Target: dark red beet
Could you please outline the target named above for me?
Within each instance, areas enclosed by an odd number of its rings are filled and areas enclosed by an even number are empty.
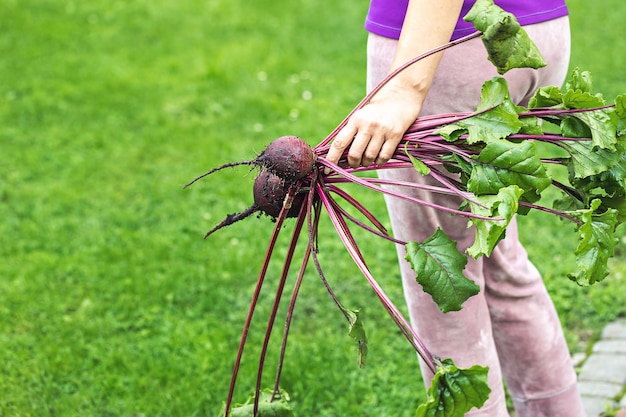
[[[255,181],[253,190],[254,196],[254,204],[242,212],[229,214],[222,222],[206,233],[205,238],[220,229],[242,220],[259,211],[275,218],[279,216],[285,199],[291,186],[311,173],[315,164],[315,155],[311,147],[303,140],[295,136],[283,136],[272,141],[267,147],[256,159],[252,160],[224,164],[197,177],[184,186],[187,187],[200,179],[223,169],[243,165],[253,165],[263,167]],[[297,217],[306,197],[306,193],[299,193],[294,196],[292,204],[287,213],[287,217]]]
[[[266,170],[262,170],[255,180],[253,188],[254,205],[261,211],[272,217],[277,217],[280,213],[286,196],[287,196],[290,186],[286,181]],[[298,215],[300,208],[304,201],[305,195],[299,192],[294,198],[286,217],[295,217]]]
[[[264,151],[254,160],[272,173],[286,180],[293,181],[301,179],[307,176],[313,169],[315,162],[315,156],[312,149],[305,141],[298,137],[294,136],[283,136],[276,139],[268,145]]]

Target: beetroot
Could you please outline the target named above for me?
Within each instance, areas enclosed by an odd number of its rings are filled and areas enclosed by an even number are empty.
[[[312,148],[303,140],[295,136],[282,136],[273,141],[253,160],[244,161],[224,164],[197,177],[187,184],[185,188],[202,178],[222,169],[243,165],[260,166],[261,170],[254,182],[253,191],[254,203],[245,210],[239,213],[228,214],[225,219],[212,229],[206,233],[205,238],[214,232],[258,212],[264,213],[273,218],[278,217],[291,187],[296,186],[301,187],[300,181],[311,174],[315,166],[316,158]],[[299,192],[294,197],[285,217],[297,217],[305,198],[305,193]]]
[[[266,170],[262,170],[256,178],[254,183],[253,190],[254,204],[258,210],[272,217],[278,217],[290,187],[290,183]],[[295,196],[286,217],[297,217],[305,195],[300,193]]]
[[[294,136],[283,136],[276,139],[268,145],[264,151],[256,158],[256,162],[264,167],[272,173],[286,180],[298,180],[303,178],[310,174],[313,169],[315,161],[315,156],[312,149],[305,141],[298,137]]]
[[[217,171],[227,168],[243,165],[248,165],[259,166],[266,169],[270,172],[287,181],[296,181],[304,178],[312,172],[316,161],[315,155],[312,149],[305,141],[298,137],[294,136],[282,136],[271,142],[255,159],[224,164],[209,171],[195,178],[190,182],[185,185],[185,188],[199,180]]]

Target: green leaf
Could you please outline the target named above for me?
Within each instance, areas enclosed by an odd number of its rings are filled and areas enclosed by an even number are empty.
[[[616,120],[610,116],[609,110],[595,110],[582,113],[578,113],[573,117],[576,117],[585,123],[589,128],[591,133],[592,143],[595,146],[613,151],[615,151],[617,139],[616,132]]]
[[[353,310],[343,309],[349,322],[349,335],[357,342],[359,355],[359,366],[364,368],[368,352],[368,339],[361,319],[360,318],[360,310]]]
[[[600,94],[593,94],[592,89],[591,76],[589,72],[575,68],[565,85],[565,92],[561,92],[557,87],[546,87],[538,89],[529,104],[529,108],[546,107],[557,109],[596,109],[583,112],[568,113],[560,116],[560,126],[562,135],[566,137],[579,138],[591,138],[594,146],[615,151],[618,133],[626,124],[622,124],[618,109],[597,109],[607,104]]]
[[[600,174],[605,171],[609,170],[619,162],[622,154],[619,152],[614,152],[610,150],[594,147],[593,144],[587,141],[561,143],[570,154],[568,165],[568,169],[570,173],[570,182],[574,178],[582,178],[594,175]]]
[[[583,177],[579,176],[570,176],[570,182],[578,191],[589,193],[600,188],[608,197],[615,197],[626,196],[626,153],[611,153],[604,150],[602,153],[608,157],[610,162],[610,167],[606,164],[607,157],[600,161],[596,161],[596,166],[604,166],[603,170],[596,174],[592,174]],[[599,155],[597,151],[591,155]]]
[[[537,89],[533,97],[529,102],[529,108],[539,108],[541,107],[567,109],[583,109],[601,107],[605,105],[605,102],[600,94],[593,94],[591,78],[591,74],[587,71],[581,71],[575,67],[564,86],[564,93],[558,87],[552,86],[548,86]]]
[[[608,259],[614,255],[614,251],[617,240],[614,234],[615,228],[617,224],[617,211],[610,209],[601,214],[596,212],[601,203],[597,198],[592,203],[590,208],[586,210],[580,210],[570,214],[582,222],[578,229],[579,235],[579,243],[575,251],[577,262],[577,271],[568,275],[568,277],[580,285],[593,284],[605,278],[608,274]]]
[[[254,397],[250,397],[244,404],[233,406],[227,416],[230,417],[294,417],[293,411],[288,403],[289,397],[287,393],[282,390],[279,396],[275,398],[272,390],[266,389],[261,394],[259,398],[258,412],[255,416],[253,415],[254,407]],[[224,409],[222,409],[217,417],[224,417]]]
[[[467,161],[461,156],[452,152],[447,154],[442,155],[442,159],[444,162],[444,167],[450,172],[455,174],[459,174],[459,179],[462,184],[467,184],[472,170],[472,163]]]
[[[476,29],[483,32],[481,38],[487,50],[489,60],[495,65],[498,72],[502,74],[513,68],[539,68],[546,65],[538,49],[511,13],[506,12],[494,4],[493,0],[478,0],[464,18],[465,21],[472,22]]]
[[[518,132],[522,125],[518,118],[517,113],[513,114],[502,106],[500,106],[467,119],[459,123],[467,127],[469,136],[466,142],[470,143],[482,142],[487,143],[499,140]]]
[[[479,286],[464,276],[463,271],[467,262],[467,257],[460,253],[456,246],[456,242],[451,239],[439,228],[431,237],[422,242],[408,242],[406,246],[406,258],[417,275],[416,280],[423,288],[426,293],[430,294],[442,312],[457,311],[462,308],[462,303],[479,292]]]
[[[562,136],[572,138],[591,138],[591,130],[588,125],[578,118],[574,116],[566,116],[561,119],[560,128]]]
[[[600,198],[602,202],[601,208],[605,210],[610,209],[615,210],[618,223],[618,225],[626,221],[626,196],[611,196],[613,197]]]
[[[480,141],[487,143],[504,138],[519,131],[523,124],[519,119],[517,108],[510,98],[507,81],[501,77],[496,77],[485,82],[482,87],[480,103],[477,108],[477,111],[482,112],[471,118],[465,120],[460,123],[467,126],[469,134],[468,143],[474,143]]]
[[[488,368],[477,365],[465,369],[457,367],[451,359],[445,359],[438,364],[436,372],[427,393],[427,401],[418,407],[415,417],[463,417],[470,409],[482,407],[487,400],[491,391],[487,382]]]
[[[497,195],[488,195],[477,197],[476,200],[478,204],[470,201],[471,211],[476,214],[493,218],[493,220],[483,220],[474,218],[470,218],[476,229],[476,239],[473,245],[467,249],[467,253],[472,257],[477,258],[482,255],[489,256],[497,244],[504,236],[505,230],[518,209],[518,201],[523,192],[521,188],[513,185],[500,190]]]
[[[507,81],[502,77],[493,77],[492,79],[485,81],[481,87],[481,95],[480,102],[476,109],[480,111],[486,110],[504,104],[512,115],[517,116],[516,106],[514,104],[510,99],[510,95]]]
[[[406,143],[404,149],[405,153],[409,158],[412,163],[413,167],[417,170],[416,171],[422,175],[428,175],[430,172],[430,168],[425,164],[421,161],[419,160],[409,153],[408,148],[408,143]]]
[[[587,137],[591,137],[593,145],[614,151],[617,138],[616,132],[618,119],[612,116],[614,109],[600,109],[574,113],[570,116],[564,118],[561,127],[564,136],[580,138]],[[585,91],[579,90],[568,90],[563,96],[563,105],[568,109],[591,109],[604,106],[605,102],[602,98]]]
[[[558,106],[562,106],[563,100],[563,94],[558,87],[552,86],[545,86],[547,87],[542,87],[536,90],[534,96],[530,99],[528,108],[553,108]]]
[[[544,134],[543,128],[539,123],[539,119],[536,117],[524,117],[519,119],[522,125],[518,133],[522,134],[535,135],[540,135]]]
[[[589,92],[580,90],[572,90],[570,89],[565,92],[562,98],[564,104],[566,108],[571,109],[586,109],[600,107],[606,105],[605,101],[600,96],[594,95]]]
[[[517,185],[525,192],[524,196],[527,201],[536,201],[543,190],[551,184],[551,180],[546,171],[539,157],[535,143],[531,141],[523,141],[518,144],[502,140],[489,143],[478,156],[479,163],[474,163],[472,173],[467,185],[469,190],[477,195],[490,195],[497,194],[500,189],[513,185]]]
[[[445,125],[438,129],[437,128],[437,133],[447,141],[449,142],[453,142],[459,139],[462,135],[467,133],[467,128],[460,123],[453,123],[451,124]]]
[[[579,90],[583,92],[589,93],[593,93],[592,79],[590,71],[582,71],[578,68],[574,68],[570,77],[566,82],[564,86],[565,90]]]
[[[517,106],[511,101],[506,80],[501,77],[495,77],[485,82],[482,87],[480,103],[477,108],[477,113],[473,116],[456,123],[445,126],[436,132],[449,141],[453,141],[459,138],[461,134],[468,132],[467,143],[482,142],[486,143],[499,140],[518,132],[524,124],[519,119]]]

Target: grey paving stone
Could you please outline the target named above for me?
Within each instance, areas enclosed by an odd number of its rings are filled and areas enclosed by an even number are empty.
[[[592,349],[594,353],[620,353],[626,355],[626,339],[610,339],[606,340],[600,340],[594,344]]]
[[[583,404],[587,417],[598,417],[605,411],[610,407],[614,407],[614,403],[610,400],[605,398],[599,397],[583,397]]]
[[[572,364],[574,367],[578,367],[579,366],[583,363],[587,356],[584,352],[580,352],[573,354],[571,358]]]
[[[612,322],[605,326],[602,333],[602,339],[626,339],[626,320],[619,320],[621,321]]]
[[[599,353],[594,353],[587,359],[582,368],[579,377],[579,381],[591,381],[606,382],[620,384],[626,384],[626,355]]]
[[[601,339],[594,344],[591,355],[585,360],[579,375],[579,388],[588,417],[599,417],[605,410],[619,408],[626,409],[626,395],[622,397],[618,404],[615,400],[626,387],[626,320],[620,320],[609,324],[603,330]]]
[[[607,382],[589,381],[579,381],[578,386],[581,396],[600,397],[610,399],[617,396],[623,389],[623,385],[621,384]]]

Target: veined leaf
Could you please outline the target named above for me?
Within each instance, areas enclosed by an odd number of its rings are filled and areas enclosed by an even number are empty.
[[[465,369],[457,367],[451,359],[444,359],[439,365],[427,393],[427,401],[418,407],[415,417],[463,417],[470,409],[482,407],[487,400],[491,391],[487,382],[488,368],[477,365]]]
[[[591,138],[594,146],[615,151],[618,133],[625,125],[620,123],[620,118],[616,109],[599,109],[573,113],[560,116],[560,125],[563,136],[577,138]],[[593,94],[592,90],[591,75],[586,71],[581,71],[576,67],[565,85],[565,91],[561,92],[557,87],[545,87],[538,89],[529,104],[529,108],[546,107],[557,109],[593,109],[604,106],[606,103],[600,94]]]
[[[583,91],[578,89],[568,89],[564,94],[562,98],[564,104],[566,108],[571,109],[584,109],[600,107],[604,106],[606,104],[602,97],[597,95],[594,95],[587,91]]]
[[[467,128],[469,136],[466,142],[471,143],[482,142],[487,143],[503,139],[512,134],[517,133],[523,124],[519,120],[517,114],[512,112],[503,105],[502,105],[467,119],[460,123]]]
[[[592,86],[591,75],[588,71],[582,71],[578,68],[575,68],[566,82],[562,92],[557,86],[550,86],[542,87],[536,90],[534,95],[530,100],[528,108],[542,108],[581,109],[601,107],[605,105],[605,101],[600,94],[593,94]]]
[[[493,140],[498,140],[506,137],[519,131],[523,124],[519,119],[517,108],[510,98],[508,84],[504,78],[500,77],[496,77],[485,82],[481,89],[481,99],[476,111],[485,111],[460,123],[467,126],[469,134],[468,143],[483,142],[488,143]]]
[[[437,128],[437,133],[447,141],[449,142],[453,142],[459,139],[461,135],[466,134],[468,129],[460,123],[451,123],[453,124],[448,124],[438,129]]]
[[[516,185],[524,190],[527,201],[536,201],[543,190],[551,184],[551,180],[546,171],[538,155],[536,145],[530,141],[523,141],[518,144],[502,140],[489,143],[483,150],[478,157],[479,162],[474,164],[472,173],[467,185],[469,190],[477,195],[490,195],[497,194],[501,188]]]
[[[619,162],[622,155],[620,152],[615,152],[605,149],[594,147],[592,143],[584,141],[579,141],[575,142],[569,142],[564,146],[570,154],[568,165],[570,174],[570,178],[582,178],[596,175],[609,170]]]
[[[476,214],[493,218],[493,220],[483,220],[474,218],[470,218],[476,229],[476,239],[473,245],[467,249],[467,253],[472,257],[477,258],[482,255],[489,256],[497,244],[504,236],[505,230],[518,209],[518,201],[524,190],[520,188],[515,185],[503,188],[496,195],[486,195],[475,198],[479,204],[471,203],[471,211]]]
[[[595,110],[573,115],[570,117],[582,121],[589,129],[593,145],[602,148],[612,151],[616,151],[616,144],[617,140],[616,131],[617,128],[616,123],[618,121],[611,117],[607,110]]]
[[[519,119],[522,125],[518,133],[522,134],[537,135],[542,135],[544,132],[541,126],[537,117],[524,117]]]
[[[565,90],[579,90],[583,92],[589,93],[593,93],[592,79],[590,71],[582,71],[578,68],[575,68],[572,72],[571,76],[566,82],[564,86]]]
[[[511,114],[517,115],[517,108],[511,100],[507,80],[502,77],[495,77],[486,81],[485,81],[481,88],[481,95],[480,102],[476,109],[479,111],[487,110],[496,106],[504,105]]]
[[[477,108],[477,114],[471,117],[439,129],[438,134],[442,135],[447,141],[454,141],[463,133],[468,133],[467,143],[473,143],[482,142],[486,143],[502,139],[512,134],[517,133],[524,124],[519,119],[517,106],[510,100],[508,85],[505,79],[501,77],[495,77],[482,85],[480,103]]]
[[[428,175],[430,172],[430,168],[425,164],[423,162],[416,158],[408,152],[408,144],[407,142],[404,149],[405,153],[409,158],[413,166],[416,170],[418,172],[422,175]]]
[[[561,118],[560,127],[562,136],[572,138],[591,138],[591,130],[589,126],[581,119],[573,115],[568,115]]]
[[[596,189],[600,189],[604,191],[605,195],[609,197],[615,197],[626,196],[626,153],[622,152],[616,155],[611,153],[609,155],[611,158],[611,162],[616,161],[610,168],[604,170],[597,174],[583,177],[578,177],[574,176],[570,177],[570,183],[579,191],[589,193]]]
[[[547,87],[542,87],[536,90],[534,96],[530,99],[528,108],[553,108],[558,106],[562,106],[563,102],[563,94],[558,87],[552,86],[545,86]]]
[[[472,22],[476,29],[483,32],[481,38],[487,50],[489,59],[496,67],[497,71],[502,74],[513,68],[539,68],[546,65],[538,49],[511,13],[506,12],[494,4],[493,0],[478,0],[464,18],[465,21]]]
[[[422,242],[409,242],[406,246],[406,258],[410,263],[412,268],[417,274],[416,279],[422,286],[425,292],[429,293],[442,312],[457,311],[462,308],[462,303],[479,292],[479,286],[464,276],[463,271],[468,259],[458,251],[455,241],[452,240],[439,228],[431,237]]]
[[[357,342],[359,355],[359,366],[364,368],[368,352],[368,341],[366,333],[361,319],[360,318],[360,310],[347,310],[343,310],[349,322],[349,335]]]
[[[568,275],[569,278],[575,281],[580,285],[589,285],[602,280],[608,275],[608,259],[614,255],[614,250],[617,240],[614,234],[615,228],[617,224],[617,211],[612,209],[607,210],[603,213],[595,213],[601,203],[597,198],[592,203],[590,208],[586,210],[581,210],[570,214],[584,223],[578,228],[579,234],[579,243],[575,251],[577,259],[577,271]]]
[[[613,196],[611,197],[604,197],[606,198],[599,197],[602,202],[601,209],[610,209],[615,210],[618,223],[618,225],[626,221],[626,196]]]

